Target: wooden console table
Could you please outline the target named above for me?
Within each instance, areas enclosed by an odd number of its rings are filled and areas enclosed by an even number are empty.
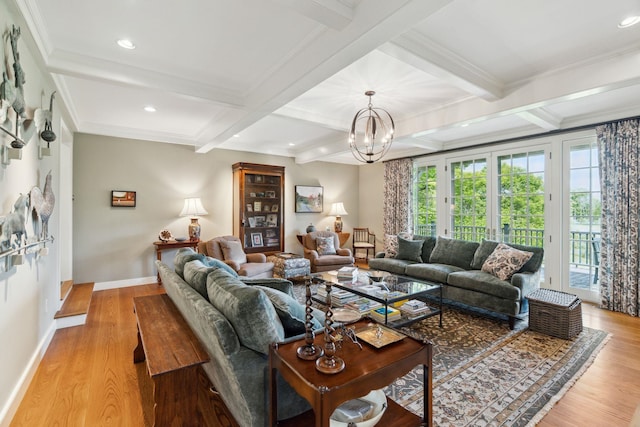
[[[146,361],[147,371],[154,384],[153,390],[154,408],[153,412],[154,426],[200,425],[201,415],[197,409],[199,380],[201,365],[211,360],[202,345],[167,294],[134,297],[134,308],[137,320],[137,345],[133,353],[134,363]]]
[[[304,361],[297,357],[296,350],[305,340],[300,340],[284,344],[273,344],[270,349],[269,357],[270,389],[270,426],[292,426],[328,427],[330,423],[329,419],[334,410],[343,402],[366,395],[369,391],[382,388],[409,372],[417,365],[423,364],[424,404],[423,418],[418,417],[388,398],[387,402],[388,406],[378,425],[387,427],[432,426],[432,351],[432,344],[419,342],[409,336],[400,341],[379,349],[362,342],[362,350],[349,340],[343,342],[342,347],[336,354],[345,361],[346,367],[342,372],[330,375],[321,373],[315,369],[315,361]],[[277,422],[277,372],[281,375],[294,389],[310,403],[313,409],[291,419]],[[316,345],[323,346],[324,334],[319,333],[315,339]],[[353,325],[356,329],[366,326],[370,321],[361,321]]]
[[[169,250],[177,249],[186,247],[190,247],[197,251],[197,246],[200,240],[188,240],[182,241],[171,240],[167,241],[157,241],[153,242],[155,248],[157,260],[162,261],[162,251]],[[159,273],[157,275],[157,281],[160,286],[161,284],[161,279]]]

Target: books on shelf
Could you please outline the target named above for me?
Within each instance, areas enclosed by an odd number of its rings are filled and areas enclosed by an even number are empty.
[[[331,297],[332,305],[337,306],[341,306],[346,304],[359,298],[356,294],[334,287],[332,287],[331,292]],[[326,285],[320,285],[317,290],[317,296],[321,299],[326,300],[327,294]]]
[[[373,319],[382,323],[386,322],[385,321],[385,313],[386,311],[387,322],[392,322],[401,318],[401,314],[400,310],[390,306],[386,307],[383,306],[376,309],[370,310],[369,316]]]
[[[358,273],[358,268],[356,267],[350,267],[344,266],[346,267],[342,267],[338,270],[337,279],[340,281],[352,281],[357,279]]]
[[[407,318],[414,318],[422,316],[428,314],[432,311],[432,308],[422,301],[416,300],[410,300],[406,302],[399,308],[403,316]]]
[[[382,307],[382,304],[375,301],[370,300],[366,298],[361,297],[357,299],[346,304],[346,306],[355,310],[361,313],[362,315],[367,314],[372,310]]]

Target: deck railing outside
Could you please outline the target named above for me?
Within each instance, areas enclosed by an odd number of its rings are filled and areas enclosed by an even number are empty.
[[[592,243],[594,239],[600,239],[600,232],[571,231],[569,240],[570,250],[570,264],[577,266],[590,266],[594,265],[594,247]],[[538,229],[512,228],[506,223],[501,230],[504,242],[532,246],[542,247],[544,242],[544,229]],[[452,236],[458,239],[473,241],[480,241],[484,238],[488,238],[485,227],[467,226],[454,226]],[[423,224],[414,226],[414,234],[425,236],[436,236],[436,226],[433,222],[432,224]]]

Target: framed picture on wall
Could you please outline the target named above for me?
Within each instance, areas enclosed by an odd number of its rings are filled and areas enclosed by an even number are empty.
[[[321,213],[323,210],[323,186],[309,186],[295,185],[295,213]]]
[[[112,190],[111,193],[111,207],[136,207],[136,192],[132,191]]]
[[[261,233],[251,233],[252,245],[252,247],[262,247],[263,245],[263,238]]]

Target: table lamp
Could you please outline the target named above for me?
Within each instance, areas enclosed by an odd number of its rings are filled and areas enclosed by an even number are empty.
[[[344,207],[343,202],[338,202],[332,204],[330,211],[328,215],[331,216],[336,216],[336,219],[334,223],[334,231],[337,233],[341,233],[343,228],[343,224],[340,216],[348,215],[348,213]]]
[[[180,216],[191,216],[191,222],[189,225],[188,229],[190,240],[195,241],[200,239],[201,226],[198,222],[198,216],[207,215],[208,213],[203,206],[200,198],[188,198],[184,200],[184,205],[182,210]]]

